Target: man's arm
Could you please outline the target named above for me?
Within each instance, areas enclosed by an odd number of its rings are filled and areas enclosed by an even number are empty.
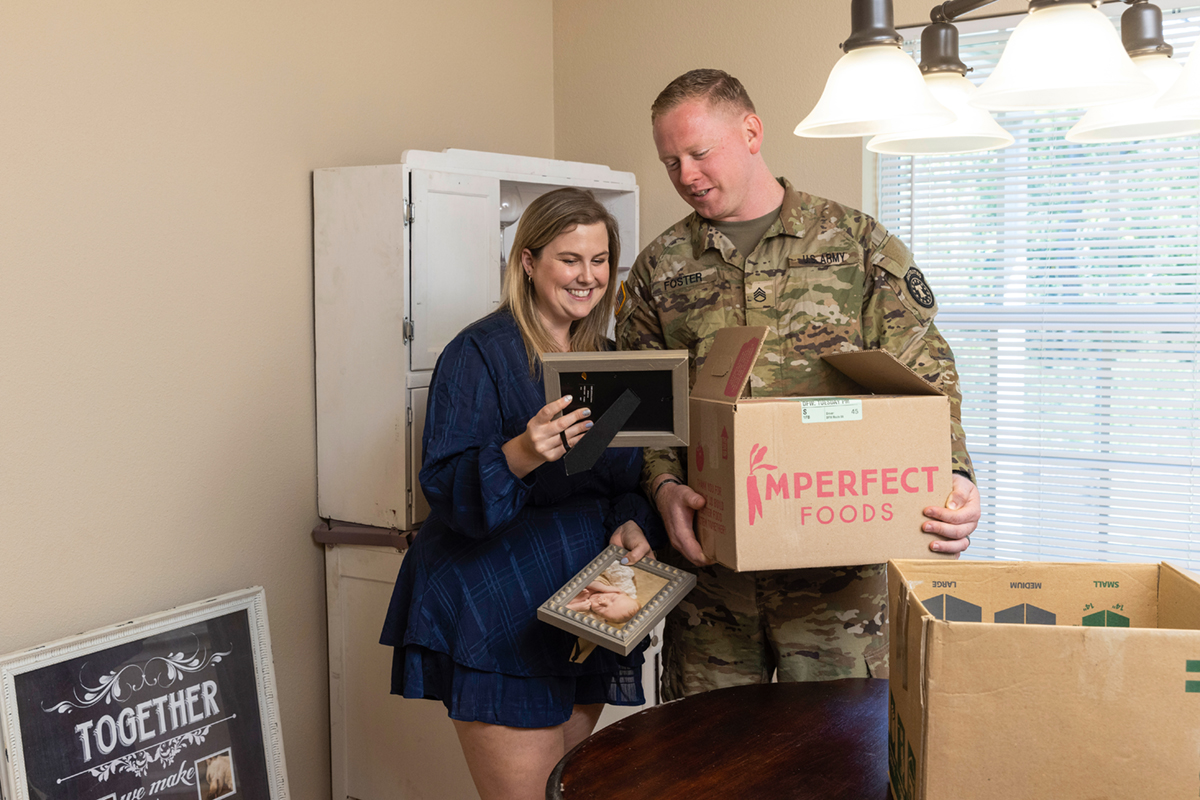
[[[662,517],[672,546],[697,566],[713,563],[702,552],[694,531],[695,513],[705,505],[704,498],[686,485],[683,476],[683,466],[678,452],[672,448],[646,448],[644,452],[643,487]],[[661,325],[650,290],[650,258],[644,251],[636,261],[619,292],[616,314],[616,341],[619,350],[667,350]]]
[[[961,422],[961,393],[953,352],[934,324],[938,305],[932,291],[904,243],[875,222],[865,246],[866,285],[864,291],[863,327],[866,347],[888,351],[947,395],[951,408],[952,491],[944,507],[928,507],[924,512],[928,518],[922,530],[943,537],[930,543],[930,550],[944,553],[959,553],[969,545],[969,535],[977,526],[981,513],[980,500]]]

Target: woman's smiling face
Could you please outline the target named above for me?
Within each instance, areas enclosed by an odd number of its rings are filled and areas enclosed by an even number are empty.
[[[571,323],[584,319],[603,297],[610,277],[608,231],[603,222],[587,225],[579,225],[562,233],[545,246],[536,259],[528,249],[522,253],[522,264],[534,287],[536,308],[548,330],[560,341],[568,340]]]

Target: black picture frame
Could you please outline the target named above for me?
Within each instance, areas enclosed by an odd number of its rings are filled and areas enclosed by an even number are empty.
[[[599,419],[627,388],[633,390],[640,401],[637,409],[609,443],[608,447],[664,447],[687,446],[689,433],[688,420],[688,350],[668,351],[615,351],[543,354],[543,378],[547,404],[569,393],[575,398],[564,414],[585,406],[591,409],[593,419]]]

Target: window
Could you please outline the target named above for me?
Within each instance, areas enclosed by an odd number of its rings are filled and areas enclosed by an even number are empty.
[[[1200,568],[1200,137],[1105,145],[1074,145],[1062,137],[1082,112],[1001,112],[995,116],[1017,139],[1007,149],[966,156],[874,157],[879,221],[909,244],[939,298],[938,325],[955,350],[964,396],[963,419],[985,509],[969,557],[1043,560],[1170,561],[1192,569]],[[959,22],[961,55],[977,85],[988,75],[1019,16]],[[1165,36],[1181,63],[1200,34],[1200,2],[1163,2]],[[919,47],[920,28],[903,31],[912,52]],[[1126,5],[1102,5],[1115,23]]]

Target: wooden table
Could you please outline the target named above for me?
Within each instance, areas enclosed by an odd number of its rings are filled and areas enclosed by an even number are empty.
[[[887,681],[879,679],[848,679],[828,682],[765,684],[722,689],[654,707],[618,721],[583,741],[558,763],[547,784],[547,798],[554,800],[612,800],[616,798],[651,798],[655,800],[713,798],[845,800],[883,800],[890,797],[887,785],[888,742]]]

